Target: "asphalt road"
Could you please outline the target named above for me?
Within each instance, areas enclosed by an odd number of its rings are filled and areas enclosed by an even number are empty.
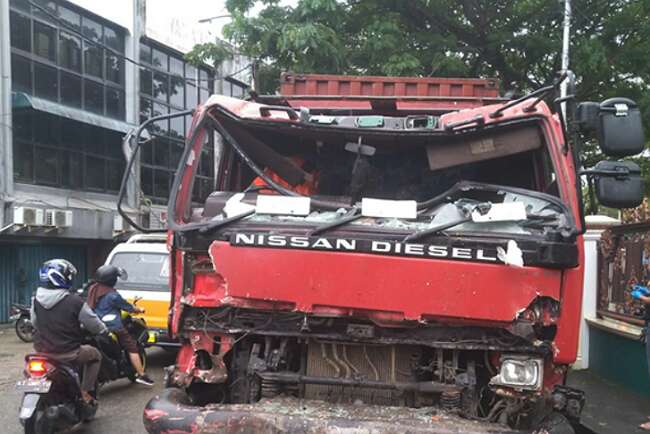
[[[93,421],[74,430],[74,434],[85,434],[146,433],[142,423],[142,412],[145,405],[152,396],[162,390],[163,367],[174,363],[174,355],[159,348],[152,348],[147,350],[148,373],[156,382],[155,387],[148,387],[137,384],[131,384],[128,379],[122,379],[109,384],[103,387],[99,395],[100,407],[96,416]],[[0,431],[4,434],[15,434],[22,433],[23,429],[18,420],[18,411],[21,400],[21,396],[14,388],[16,381],[22,378],[22,371],[24,360],[24,355],[32,351],[32,344],[25,344],[17,338],[12,328],[1,327],[0,332]]]

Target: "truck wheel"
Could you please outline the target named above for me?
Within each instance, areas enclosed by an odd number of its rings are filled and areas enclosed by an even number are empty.
[[[575,431],[567,418],[563,415],[557,412],[553,412],[546,417],[541,423],[539,427],[533,433],[556,434],[575,434]]]

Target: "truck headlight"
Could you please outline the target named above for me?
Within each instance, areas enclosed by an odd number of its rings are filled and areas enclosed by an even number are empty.
[[[526,356],[512,355],[504,355],[501,360],[501,365],[500,372],[490,380],[490,384],[511,387],[518,389],[537,390],[541,389],[543,378],[543,361],[540,359],[530,358]]]

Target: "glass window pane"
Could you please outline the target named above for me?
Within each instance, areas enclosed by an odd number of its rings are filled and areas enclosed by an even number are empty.
[[[199,78],[200,82],[199,86],[205,87],[209,86],[206,84],[208,83],[209,73],[203,68],[199,68]]]
[[[154,165],[163,167],[167,168],[170,164],[170,145],[168,139],[159,138],[155,140],[157,142],[154,148]]]
[[[52,61],[56,61],[56,29],[52,27],[37,21],[33,21],[34,29],[34,54],[45,58]]]
[[[11,46],[23,50],[27,52],[31,52],[31,30],[29,18],[12,11],[10,14],[10,34]]]
[[[201,103],[205,103],[209,97],[210,95],[210,94],[207,89],[200,88],[199,91],[199,102]]]
[[[140,121],[141,123],[150,118],[152,113],[152,101],[146,98],[140,98]]]
[[[86,155],[85,160],[86,165],[85,176],[85,183],[88,188],[95,189],[104,190],[106,186],[106,161],[102,158]]]
[[[110,53],[107,49],[106,52],[106,79],[118,84],[123,84],[123,79],[124,71],[123,64],[124,60],[122,58]]]
[[[61,90],[61,103],[80,108],[82,104],[81,97],[81,78],[76,75],[61,71],[61,78],[60,82]]]
[[[192,83],[194,84],[197,78],[197,71],[196,67],[190,64],[186,64],[185,67],[185,75],[187,79],[193,80]]]
[[[170,130],[169,132],[171,137],[179,140],[183,140],[185,136],[185,121],[184,117],[170,118]]]
[[[150,197],[154,195],[153,186],[153,169],[145,167],[144,166],[141,170],[140,182],[142,191],[145,195]]]
[[[170,150],[172,168],[176,168],[181,160],[184,149],[184,142],[172,141],[171,145]]]
[[[156,49],[152,49],[152,65],[160,69],[167,71],[168,69],[168,55],[161,51]]]
[[[142,43],[140,43],[140,48],[139,46],[140,54],[139,52],[140,62],[144,63],[151,64],[151,57],[152,53],[151,51],[151,47]]]
[[[62,182],[64,187],[75,189],[79,189],[83,188],[82,177],[83,172],[82,163],[82,154],[78,152],[66,150],[62,152],[62,171],[63,177]]]
[[[198,92],[197,87],[194,86],[190,84],[186,84],[186,108],[191,109],[195,108],[198,104]]]
[[[81,28],[80,23],[81,19],[79,14],[63,6],[59,6],[59,12],[58,14],[61,20],[65,22],[64,28],[65,27],[74,29],[80,32]]]
[[[123,174],[125,169],[125,163],[121,161],[108,160],[108,181],[107,190],[116,192],[119,191]]]
[[[169,129],[169,120],[161,120],[163,121],[158,121],[153,124],[153,131],[158,134],[162,135],[166,135]],[[153,116],[159,116],[168,113],[168,108],[162,104],[154,103],[153,106]]]
[[[103,86],[90,80],[84,80],[84,103],[85,109],[96,113],[103,114],[104,108]]]
[[[183,77],[171,76],[170,79],[170,104],[174,105],[180,108],[183,108],[185,103],[185,97],[184,92],[185,86]]]
[[[103,138],[103,129],[93,126],[88,125],[87,130],[85,135],[86,141],[85,139],[84,149],[86,153],[94,154],[98,156],[105,156],[105,142]]]
[[[184,75],[184,62],[183,60],[173,56],[169,56],[169,67],[170,73],[183,77]]]
[[[123,134],[105,130],[103,135],[105,144],[106,156],[117,159],[123,161],[125,160],[122,149],[122,140]]]
[[[21,139],[26,140],[31,142],[32,138],[32,131],[33,127],[32,122],[32,114],[28,112],[14,110],[12,113],[12,121],[13,135],[15,139]]]
[[[106,26],[104,29],[104,42],[107,46],[120,53],[124,53],[124,38],[121,32],[117,32],[116,30]]]
[[[125,111],[124,92],[118,89],[107,87],[106,90],[106,115],[112,117],[119,119],[124,119],[125,115]]]
[[[62,118],[43,112],[36,112],[33,122],[34,124],[33,134],[34,140],[38,143],[54,146],[59,145],[60,141],[60,125],[59,120]]]
[[[28,1],[29,0],[10,0],[10,7],[15,8],[28,13],[30,12],[30,5]]]
[[[242,86],[234,85],[233,83],[232,90],[232,96],[238,98],[242,98],[244,95],[244,88],[240,87]]]
[[[47,148],[39,146],[35,146],[35,155],[39,158],[35,158],[34,168],[35,182],[40,183],[54,185],[58,183],[59,164],[58,163],[58,151],[53,148]]]
[[[61,145],[65,148],[74,150],[80,153],[83,149],[86,138],[86,131],[88,131],[84,124],[68,119],[61,119]]]
[[[31,95],[32,91],[32,86],[31,63],[30,61],[22,57],[12,54],[11,62],[12,74],[12,90],[18,92],[24,92]]]
[[[51,0],[36,0],[32,1],[41,7],[33,6],[32,8],[34,16],[50,22],[56,22],[52,16],[53,14],[56,18],[56,3]]]
[[[35,96],[41,97],[55,101],[58,101],[57,76],[57,69],[37,63],[34,63],[34,80]]]
[[[61,31],[59,35],[59,65],[72,70],[80,72],[81,70],[81,39],[65,32]]]
[[[153,78],[152,75],[152,71],[146,68],[140,67],[140,92],[151,96],[153,95],[152,82]]]
[[[98,42],[102,42],[103,38],[102,29],[102,25],[86,17],[83,17],[82,22],[82,34],[93,41]]]
[[[85,73],[91,75],[101,78],[103,77],[103,50],[95,45],[84,42],[84,61]]]
[[[167,102],[167,98],[169,93],[169,78],[166,74],[158,72],[153,73],[153,88],[154,98],[163,101]]]
[[[161,170],[155,170],[154,175],[154,196],[163,199],[167,199],[169,195],[169,188],[171,176],[170,172],[165,171]]]
[[[17,180],[33,182],[34,156],[33,151],[33,145],[30,143],[19,141],[15,141],[13,148],[13,158],[14,174]]]
[[[141,147],[141,160],[142,164],[148,164],[153,165],[153,160],[154,162],[153,156],[154,152],[153,150],[157,140],[156,139],[145,142]]]

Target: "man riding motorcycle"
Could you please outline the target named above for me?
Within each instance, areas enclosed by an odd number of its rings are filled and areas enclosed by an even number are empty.
[[[76,294],[70,291],[73,280],[78,271],[69,261],[61,259],[52,259],[44,263],[39,271],[40,284],[34,297],[30,313],[35,330],[34,347],[36,351],[61,362],[83,366],[81,389],[82,399],[89,405],[95,405],[95,387],[101,363],[101,353],[91,345],[82,345],[84,334],[82,328],[95,335],[107,332],[107,328],[88,305]]]
[[[89,290],[87,303],[104,322],[108,329],[116,335],[121,346],[128,352],[131,363],[137,374],[135,382],[152,387],[155,383],[145,372],[136,342],[122,324],[121,315],[122,310],[132,313],[144,313],[144,310],[129,303],[120,295],[114,287],[122,272],[120,268],[110,265],[103,265],[97,269],[95,279]]]

